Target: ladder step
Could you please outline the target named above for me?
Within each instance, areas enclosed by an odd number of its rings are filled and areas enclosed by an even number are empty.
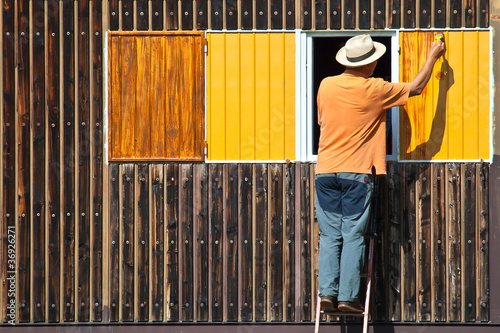
[[[321,309],[321,314],[325,314],[329,316],[350,316],[363,317],[365,313],[357,313],[338,311],[330,312],[326,312],[322,310]]]

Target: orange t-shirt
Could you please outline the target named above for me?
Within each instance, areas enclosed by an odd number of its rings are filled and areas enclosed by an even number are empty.
[[[400,106],[406,104],[410,90],[410,83],[391,83],[379,78],[368,78],[348,69],[342,75],[327,77],[321,83],[317,94],[318,116],[318,122],[321,128],[316,173],[327,173],[346,172],[371,174],[374,166],[376,174],[386,174],[386,115],[385,110],[394,106]]]

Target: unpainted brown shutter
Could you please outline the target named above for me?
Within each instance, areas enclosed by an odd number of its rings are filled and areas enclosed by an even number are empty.
[[[109,59],[108,63],[109,79],[108,93],[109,103],[109,126],[108,147],[110,161],[142,160],[147,161],[204,161],[205,121],[204,111],[205,107],[204,52],[205,40],[203,32],[113,32],[109,34]]]

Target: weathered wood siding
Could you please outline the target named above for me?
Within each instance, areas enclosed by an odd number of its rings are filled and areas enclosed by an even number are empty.
[[[103,53],[106,31],[237,29],[352,29],[369,26],[375,29],[409,27],[489,27],[489,1],[405,1],[356,1],[350,0],[314,1],[140,1],[126,0],[80,1],[6,0],[2,2],[1,26],[0,135],[2,142],[0,204],[0,313],[3,322],[29,323],[119,322],[240,321],[279,321],[310,322],[313,318],[318,230],[314,218],[314,170],[311,164],[189,164],[103,163],[105,142]],[[432,321],[487,322],[490,308],[488,289],[489,226],[488,203],[488,164],[462,163],[440,164],[391,164],[389,175],[383,184],[376,277],[373,318],[387,321],[420,322]]]

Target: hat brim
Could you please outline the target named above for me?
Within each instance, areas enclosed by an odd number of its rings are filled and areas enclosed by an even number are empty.
[[[360,67],[371,63],[379,59],[386,51],[386,47],[384,44],[374,41],[373,44],[374,44],[375,52],[369,57],[361,61],[356,62],[352,62],[347,59],[346,54],[345,46],[340,49],[337,53],[336,58],[337,61],[344,66],[349,67]]]

